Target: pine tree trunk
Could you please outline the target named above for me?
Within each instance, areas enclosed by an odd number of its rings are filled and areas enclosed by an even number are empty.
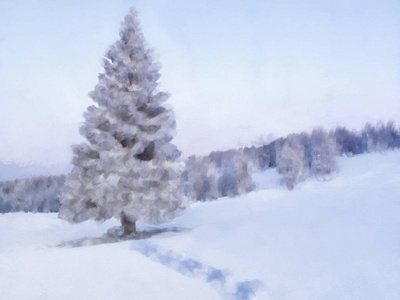
[[[137,234],[136,229],[136,220],[128,216],[123,212],[121,212],[121,224],[124,230],[123,235],[124,236],[134,236]]]

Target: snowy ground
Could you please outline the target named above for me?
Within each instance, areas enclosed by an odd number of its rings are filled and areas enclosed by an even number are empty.
[[[183,215],[163,228],[181,228],[180,232],[161,233],[145,240],[72,248],[56,246],[60,243],[86,237],[101,236],[109,227],[117,225],[115,219],[100,225],[93,222],[73,225],[57,219],[55,214],[25,214],[21,213],[0,215],[0,299],[213,299],[357,299],[400,300],[400,151],[339,159],[340,174],[329,182],[308,181],[296,187],[294,191],[288,191],[280,187],[274,169],[258,177],[259,190],[243,197],[196,204]]]

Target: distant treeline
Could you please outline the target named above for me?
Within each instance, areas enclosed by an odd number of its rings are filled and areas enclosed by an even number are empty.
[[[181,177],[181,190],[190,199],[196,201],[207,201],[227,196],[232,197],[248,193],[254,189],[255,185],[252,179],[252,174],[264,171],[269,168],[275,168],[281,176],[281,184],[291,190],[298,183],[310,177],[314,177],[320,180],[328,180],[338,172],[336,158],[343,155],[350,156],[370,152],[383,151],[400,148],[400,132],[392,121],[386,124],[380,123],[376,125],[367,124],[361,131],[349,130],[344,127],[339,127],[329,131],[319,128],[315,129],[310,133],[291,134],[284,138],[279,138],[265,145],[213,152],[206,156],[192,156],[186,159],[186,167]],[[43,176],[4,182],[0,182],[0,212],[30,211],[35,212],[57,212],[59,208],[59,198],[65,182],[65,175],[58,176]]]
[[[42,212],[46,213],[51,212],[58,212],[60,206],[59,197],[61,194],[65,183],[66,177],[65,175],[59,175],[57,176],[54,175],[50,176],[40,176],[22,179],[18,179],[11,181],[0,182],[0,213],[15,212]]]
[[[269,168],[275,168],[281,176],[281,184],[292,190],[295,185],[311,176],[321,180],[329,180],[337,171],[336,157],[344,155],[349,156],[370,152],[385,151],[389,149],[400,148],[400,130],[394,126],[394,122],[390,121],[386,124],[380,123],[376,125],[366,124],[361,131],[349,130],[344,127],[339,127],[329,131],[319,128],[315,129],[310,133],[304,133],[291,134],[284,138],[280,138],[262,146],[254,146],[233,150],[213,152],[207,156],[191,156],[186,161],[186,169],[183,174],[182,181],[184,192],[189,198],[199,201],[211,200],[226,196],[235,196],[247,193],[255,188],[251,175],[258,172],[262,172]]]

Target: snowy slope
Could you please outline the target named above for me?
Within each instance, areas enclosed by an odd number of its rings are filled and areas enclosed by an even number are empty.
[[[159,234],[145,240],[73,248],[57,247],[61,242],[102,235],[109,227],[117,225],[115,220],[99,225],[93,222],[71,225],[57,219],[55,214],[25,214],[21,213],[0,215],[0,299],[232,299],[400,299],[400,151],[339,159],[339,175],[329,182],[307,181],[296,187],[294,191],[288,191],[277,184],[278,178],[272,169],[257,177],[259,190],[243,197],[196,204],[184,214],[163,227],[168,228],[177,227],[182,231]]]

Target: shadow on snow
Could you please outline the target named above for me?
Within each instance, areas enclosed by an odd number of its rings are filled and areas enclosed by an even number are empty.
[[[150,238],[154,236],[166,233],[175,233],[189,230],[187,229],[174,227],[170,228],[150,229],[152,230],[142,231],[138,232],[134,235],[125,236],[121,235],[122,231],[123,231],[121,227],[115,227],[110,229],[109,229],[107,233],[100,237],[84,238],[63,242],[56,246],[63,248],[67,247],[71,248],[89,246],[93,246],[103,244],[115,243],[132,240],[145,240]]]

